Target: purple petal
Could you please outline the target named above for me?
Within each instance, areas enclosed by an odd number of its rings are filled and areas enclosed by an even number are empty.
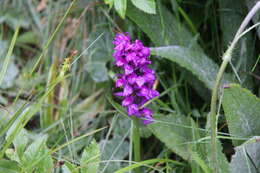
[[[152,117],[152,113],[153,113],[150,109],[146,108],[144,108],[139,112],[144,116],[145,120],[143,120],[144,125],[145,124],[149,124],[152,123],[154,119]]]
[[[149,93],[149,97],[152,98],[156,97],[160,95],[158,91],[151,89]]]
[[[131,117],[131,115],[135,115],[139,114],[138,110],[138,106],[136,104],[132,104],[128,106],[128,113]]]
[[[127,106],[133,103],[134,99],[133,96],[128,96],[127,98],[126,96],[122,103],[123,106]]]
[[[140,76],[136,78],[136,84],[140,87],[144,85],[145,81],[146,81],[144,77]]]
[[[155,71],[151,69],[146,65],[144,66],[143,66],[141,70],[142,70],[142,72],[146,73],[150,73],[155,74]]]
[[[154,81],[156,78],[154,74],[152,73],[146,73],[145,72],[144,77],[146,81],[147,82]]]
[[[145,46],[142,50],[142,52],[143,56],[148,57],[150,56],[150,49],[146,47]]]
[[[120,34],[116,34],[116,36],[113,42],[114,45],[117,45],[123,42],[130,43],[130,37],[128,33],[118,33]]]
[[[133,90],[131,86],[127,85],[124,87],[123,95],[126,96],[127,96],[133,93]]]
[[[136,81],[137,75],[135,73],[131,73],[133,74],[128,75],[127,80],[132,86]]]
[[[115,64],[119,67],[124,66],[122,65],[126,64],[126,61],[122,58],[118,58],[117,57],[116,62]]]
[[[117,46],[113,49],[117,51],[122,51],[124,49],[126,44],[123,42],[117,45],[115,45]]]
[[[142,88],[141,86],[141,88],[137,94],[138,96],[142,96],[148,98],[149,98],[149,89],[143,86]]]
[[[141,97],[140,105],[142,106],[143,105],[148,101],[150,100],[145,97]]]
[[[114,95],[119,97],[122,96],[123,96],[123,92],[117,92],[115,93],[114,94]]]
[[[131,53],[127,55],[126,54],[126,59],[128,62],[133,61],[137,58],[136,55],[136,53]]]
[[[126,83],[127,82],[123,79],[117,79],[116,83],[116,87],[121,87],[125,85]]]
[[[124,68],[126,76],[127,75],[131,74],[134,70],[132,66],[129,65],[125,65]]]

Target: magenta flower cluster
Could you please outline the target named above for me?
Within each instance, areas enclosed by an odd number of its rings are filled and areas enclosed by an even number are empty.
[[[157,91],[152,88],[156,79],[155,72],[147,66],[152,63],[149,59],[150,53],[150,49],[144,46],[140,40],[136,40],[132,44],[130,36],[126,32],[125,34],[119,33],[121,34],[117,34],[113,42],[115,46],[115,51],[113,55],[115,59],[115,65],[123,70],[123,73],[117,75],[116,87],[124,89],[120,92],[115,93],[116,96],[123,97],[122,106],[126,107],[129,116],[135,116],[140,118],[144,117],[143,124],[150,124],[153,120],[152,115],[152,111],[149,109],[142,106],[151,99],[160,95]]]

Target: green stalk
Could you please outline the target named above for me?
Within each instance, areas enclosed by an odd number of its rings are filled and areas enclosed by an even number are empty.
[[[3,63],[1,72],[0,73],[0,85],[2,84],[4,77],[8,68],[9,63],[11,59],[11,56],[16,42],[16,38],[17,39],[20,27],[18,26],[16,29],[10,44],[6,57]]]
[[[132,131],[132,135],[134,152],[134,161],[136,162],[140,162],[141,160],[140,142],[139,124],[139,123],[138,119],[134,117],[133,122]],[[141,173],[141,172],[140,168],[136,168],[135,171],[137,173]]]
[[[238,41],[244,34],[243,32],[246,27],[252,18],[260,8],[260,1],[258,1],[248,14],[240,26],[231,44],[226,51],[223,56],[223,61],[218,72],[212,94],[210,109],[210,114],[211,134],[211,147],[212,153],[211,157],[213,164],[213,172],[215,173],[219,173],[219,169],[217,157],[217,126],[218,122],[216,117],[217,115],[217,106],[218,94],[218,90],[220,86],[222,77],[223,77],[225,70],[232,57],[232,53],[234,49],[234,48]]]
[[[55,29],[54,31],[48,40],[42,51],[42,53],[41,53],[33,67],[32,71],[31,71],[30,75],[34,74],[33,73],[36,69],[40,63],[42,59],[46,53],[48,49],[48,48],[59,30],[67,17],[73,6],[76,1],[77,0],[73,0],[70,5],[68,9],[66,11],[64,15],[60,21],[58,25]]]

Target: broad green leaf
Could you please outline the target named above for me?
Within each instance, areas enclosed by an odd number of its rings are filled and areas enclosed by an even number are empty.
[[[168,46],[166,47],[151,48],[151,54],[163,57],[179,64],[179,65],[193,73],[193,74],[205,84],[208,89],[212,89],[214,85],[219,66],[216,64],[203,53],[199,51],[193,50],[190,49],[185,47],[179,46]],[[224,82],[225,82],[229,81],[227,76],[224,77]]]
[[[171,114],[166,116],[161,115],[159,116],[155,116],[155,122],[148,126],[155,136],[164,143],[167,147],[187,161],[189,161],[194,170],[192,171],[211,173],[211,169],[208,165],[208,153],[205,148],[206,148],[207,143],[205,144],[200,142],[201,137],[206,135],[203,130],[198,128],[194,121],[190,118],[186,117],[182,115],[175,114]],[[221,170],[225,170],[223,167],[225,166],[221,164]]]
[[[192,142],[192,129],[189,118],[187,118],[183,115],[171,114],[172,115],[162,116],[155,116],[155,122],[149,125],[148,126],[148,127],[157,138],[161,141],[169,148],[184,159],[187,160],[190,158],[190,151],[192,150],[192,146],[193,145],[188,142]]]
[[[22,9],[16,8],[4,8],[0,9],[0,24],[4,22],[10,27],[15,30],[18,26],[20,26],[27,29],[29,27],[30,23],[28,19],[27,20],[24,14],[21,10]]]
[[[22,154],[23,156],[24,151],[29,139],[28,140],[27,131],[21,127],[22,121],[24,117],[25,119],[26,113],[28,110],[28,108],[24,110],[23,111],[17,118],[13,123],[6,133],[6,141],[12,140],[13,146],[14,144],[16,154],[18,155],[21,160]],[[12,135],[16,132],[14,131],[18,131],[16,136],[12,137]]]
[[[232,157],[230,165],[231,172],[234,173],[259,173],[260,171],[260,150],[259,135],[258,137],[254,137],[240,146],[236,147],[235,149],[235,153]]]
[[[0,172],[3,173],[20,173],[21,169],[18,164],[17,162],[8,160],[0,160]]]
[[[176,46],[163,47],[152,49],[152,54],[161,56],[175,62],[186,69],[191,72],[197,77],[205,84],[207,88],[212,89],[213,87],[217,72],[219,68],[203,51],[197,42],[196,37],[191,34],[166,8],[161,5],[158,6],[158,10],[157,15],[149,15],[139,10],[137,10],[129,5],[127,10],[127,14],[148,36],[153,42],[157,46],[174,45]],[[194,81],[190,83],[194,85]]]
[[[90,145],[85,148],[82,155],[80,163],[81,163],[81,173],[93,173],[98,171],[98,168],[100,160],[100,152],[99,147],[95,140],[93,140]]]
[[[27,31],[29,32],[26,32],[20,35],[20,37],[19,35],[17,39],[17,43],[22,44],[35,44],[39,43],[39,37],[36,33],[32,31]]]
[[[16,149],[10,148],[6,150],[5,154],[7,157],[8,158],[13,161],[15,161],[19,163],[20,163],[20,160],[18,155],[16,151],[14,150]]]
[[[115,0],[114,3],[115,8],[116,10],[123,19],[125,18],[126,11],[127,5],[127,0]]]
[[[105,62],[89,62],[86,66],[87,71],[89,72],[93,80],[97,82],[102,82],[108,80],[108,78],[106,64]]]
[[[138,8],[142,10],[147,13],[154,14],[156,13],[156,4],[154,0],[131,0],[134,5]]]
[[[259,126],[260,118],[260,99],[258,98],[254,95],[248,90],[241,87],[240,85],[236,84],[231,84],[229,88],[224,89],[224,94],[222,103],[227,121],[230,134],[234,136],[239,137],[249,138],[253,136],[256,136],[260,134],[260,124]],[[241,141],[233,140],[233,144],[236,146],[242,143]]]
[[[91,78],[96,82],[103,82],[108,80],[108,71],[106,66],[107,62],[111,60],[113,58],[111,57],[113,48],[112,47],[111,40],[113,39],[112,36],[108,30],[104,27],[103,27],[98,31],[96,31],[90,34],[89,44],[93,44],[93,45],[89,51],[88,56],[88,61],[85,67],[86,71],[90,74]],[[102,36],[101,38],[97,40],[101,34]]]
[[[49,155],[49,151],[46,146],[45,144],[47,139],[47,136],[43,135],[45,136],[38,137],[26,150],[21,160],[22,164],[22,165],[26,171],[31,172],[34,170],[37,172],[41,173],[50,172],[53,167],[53,162],[51,156]]]
[[[13,142],[13,143],[15,147],[15,149],[19,157],[21,158],[24,152],[24,151],[29,139],[28,140],[28,135],[26,130],[24,129],[22,129],[16,137]]]
[[[156,46],[175,45],[180,45],[188,47],[190,46],[194,48],[195,49],[201,49],[199,45],[196,43],[196,39],[172,14],[171,12],[170,12],[163,6],[159,3],[157,10],[157,15],[151,15],[144,12],[140,10],[135,7],[130,3],[128,3],[127,12],[127,16],[132,20],[143,30]]]

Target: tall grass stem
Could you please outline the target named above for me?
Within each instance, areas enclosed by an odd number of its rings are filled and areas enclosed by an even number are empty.
[[[217,105],[218,95],[218,91],[221,84],[221,80],[223,76],[228,63],[229,63],[232,57],[232,53],[237,43],[241,37],[244,33],[243,32],[248,24],[256,13],[260,8],[260,1],[258,1],[255,5],[250,11],[245,18],[239,28],[232,42],[226,51],[223,55],[223,61],[217,75],[215,84],[213,90],[211,101],[210,110],[210,114],[211,134],[211,150],[212,154],[211,157],[213,165],[213,172],[215,173],[219,173],[219,167],[217,157],[217,124],[218,124],[216,116]]]
[[[133,121],[132,132],[133,138],[132,136],[133,141],[134,155],[134,160],[135,162],[139,162],[141,161],[141,157],[140,142],[140,136],[139,127],[139,123],[138,119],[134,117]],[[141,171],[139,167],[135,169],[135,173],[141,173]]]

